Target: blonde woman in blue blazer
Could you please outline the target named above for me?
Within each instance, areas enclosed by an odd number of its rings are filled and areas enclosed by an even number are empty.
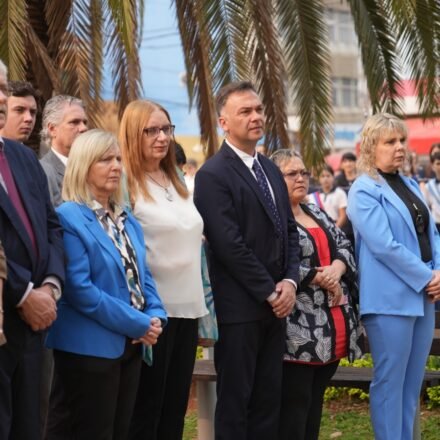
[[[360,311],[368,337],[374,364],[374,375],[370,388],[370,405],[372,421],[376,440],[411,440],[417,404],[434,330],[434,302],[440,300],[440,241],[435,225],[416,182],[398,173],[406,158],[407,129],[403,121],[389,114],[377,114],[368,119],[362,131],[358,169],[361,174],[350,189],[347,212],[355,231],[356,255],[360,277]]]
[[[65,438],[98,439],[126,439],[136,396],[141,366],[141,344],[155,345],[166,321],[166,314],[146,262],[145,244],[141,227],[133,217],[118,205],[120,198],[121,158],[116,138],[110,133],[99,130],[92,130],[79,136],[73,144],[64,178],[63,199],[68,200],[57,209],[64,232],[64,246],[67,259],[64,292],[58,306],[58,317],[49,332],[47,346],[54,349],[55,374],[63,390],[64,406],[69,409],[69,417],[63,421],[68,430]]]

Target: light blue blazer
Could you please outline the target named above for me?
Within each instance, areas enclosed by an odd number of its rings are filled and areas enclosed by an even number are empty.
[[[158,294],[149,269],[146,264],[146,253],[142,229],[130,213],[125,223],[126,230],[136,254],[140,280],[144,290],[147,306],[143,312],[134,309],[130,304],[130,297],[124,269],[119,252],[98,221],[93,211],[84,205],[66,201],[57,210],[64,232],[64,244],[67,261],[66,268],[66,279],[62,297],[59,302],[57,318],[49,331],[46,343],[48,347],[78,354],[114,359],[121,356],[124,351],[126,338],[140,338],[150,326],[150,317],[158,317],[166,322],[166,313]]]
[[[420,250],[413,221],[407,207],[381,176],[376,180],[366,175],[362,175],[356,179],[349,192],[348,198],[347,213],[354,227],[355,237],[356,257],[359,271],[360,299],[360,314],[385,314],[405,316],[424,316],[424,288],[432,279],[432,269],[440,269],[440,240],[432,217],[430,217],[429,234],[433,257],[431,268],[421,260]],[[423,197],[416,182],[411,179],[402,176],[406,185],[423,201]]]

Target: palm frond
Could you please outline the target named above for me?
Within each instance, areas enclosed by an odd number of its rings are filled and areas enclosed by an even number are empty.
[[[300,118],[300,136],[302,153],[306,166],[310,167],[318,165],[323,162],[323,159],[329,148],[329,129],[332,119],[330,56],[328,41],[328,32],[325,20],[322,2],[318,0],[303,1],[299,0],[277,0],[277,7],[281,36],[282,34],[289,79],[293,94],[293,103],[297,107]]]
[[[411,79],[415,80],[418,92],[418,102],[423,115],[428,117],[440,111],[438,98],[440,91],[440,86],[438,78],[439,54],[440,22],[440,4],[434,0],[419,0],[412,2],[402,2],[395,0],[389,0],[395,26],[399,33],[399,43],[403,50],[403,63],[409,71]]]
[[[47,25],[45,12],[46,4],[49,0],[26,0],[28,16],[28,20],[31,27],[32,27],[35,34],[41,41],[46,48],[49,40],[48,35],[48,25]]]
[[[70,18],[72,13],[74,0],[54,1],[45,1],[45,15],[48,28],[48,35],[49,39],[47,48],[49,55],[52,59],[56,59],[60,47],[60,43],[69,25]]]
[[[210,37],[209,41],[211,44],[208,50],[210,58],[213,86],[214,93],[216,93],[220,88],[234,80],[250,77],[250,67],[245,49],[243,43],[246,37],[247,22],[243,12],[242,1],[238,0],[214,0],[203,2],[203,8],[201,12],[206,30]]]
[[[207,49],[211,44],[209,35],[206,30],[202,16],[202,0],[176,0],[176,10],[178,23],[185,56],[185,61],[187,72],[187,80],[189,96],[196,100],[201,130],[201,142],[205,149],[206,156],[209,157],[214,154],[218,147],[217,126],[217,119],[214,104],[210,59]]]
[[[34,82],[42,93],[44,100],[48,100],[52,95],[52,90],[60,90],[60,83],[57,68],[48,54],[45,46],[36,33],[33,27],[30,24],[26,26],[28,45],[27,43],[29,61],[32,68],[32,74],[35,80]]]
[[[68,27],[61,40],[57,60],[61,73],[61,88],[60,92],[79,97],[83,100],[88,110],[88,116],[92,126],[99,125],[100,121],[99,113],[100,103],[91,93],[91,87],[90,80],[92,77],[94,70],[91,65],[93,59],[91,47],[91,25],[89,11],[89,2],[86,0],[78,0],[74,2]]]
[[[112,75],[114,82],[114,91],[115,99],[118,105],[118,112],[120,118],[126,106],[131,101],[137,99],[140,95],[141,85],[140,64],[137,50],[139,42],[139,35],[136,14],[138,7],[136,0],[129,0],[122,2],[115,0],[109,1],[111,19],[109,19],[105,25],[106,33],[110,35],[105,51],[110,58],[112,69]]]
[[[363,66],[373,110],[372,112],[385,111],[399,115],[403,113],[402,106],[398,99],[399,95],[398,84],[400,79],[399,75],[403,70],[396,54],[397,50],[396,31],[391,20],[392,10],[386,2],[380,2],[373,0],[348,0],[354,21],[355,30],[358,37],[361,53]]]
[[[104,55],[103,31],[104,25],[104,14],[102,0],[91,0],[90,7],[90,49],[93,57],[90,61],[90,66],[92,73],[90,80],[90,91],[95,103],[94,106],[100,106],[101,102],[101,97],[103,77]]]
[[[275,10],[271,2],[260,0],[247,0],[245,10],[249,20],[247,44],[248,55],[253,71],[254,79],[265,108],[266,120],[265,146],[268,154],[280,147],[286,148],[290,146],[290,142],[287,131],[287,114],[286,110],[287,81],[286,70],[279,41],[279,36],[275,24]]]
[[[51,96],[54,88],[59,88],[59,82],[58,73],[55,67],[53,60],[49,55],[47,48],[49,39],[48,36],[48,27],[45,15],[45,0],[27,0],[27,5],[28,21],[26,24],[26,47],[28,60],[26,68],[26,79],[35,85],[40,91],[44,102],[48,100]],[[37,123],[39,122],[37,117]]]
[[[132,54],[136,48],[137,43],[137,39],[132,37],[136,35],[136,20],[137,4],[135,0],[122,1],[118,0],[108,0],[108,3],[113,20],[118,31],[123,45],[129,54]]]
[[[26,0],[4,0],[0,2],[0,57],[8,66],[8,75],[10,80],[24,80],[26,76],[26,46],[25,44],[26,38],[23,24],[28,22],[26,4]]]

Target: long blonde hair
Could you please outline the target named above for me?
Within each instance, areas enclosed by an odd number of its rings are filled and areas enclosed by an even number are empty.
[[[139,193],[147,200],[154,200],[148,191],[144,166],[145,161],[142,150],[143,132],[147,125],[152,113],[156,110],[163,111],[171,125],[171,119],[169,113],[160,105],[154,102],[147,100],[138,100],[130,102],[124,112],[121,121],[119,133],[119,140],[122,158],[127,178],[127,184],[130,197],[130,202],[133,208]],[[186,188],[178,176],[176,166],[174,139],[170,139],[170,144],[166,156],[162,159],[160,166],[171,182],[180,196],[184,198],[188,198],[189,194]]]
[[[381,137],[393,132],[397,132],[407,138],[407,129],[405,123],[395,115],[384,113],[379,113],[369,117],[365,123],[361,132],[360,155],[357,165],[357,169],[359,173],[365,173],[374,178],[378,177],[377,168],[375,164],[376,158],[376,147]]]
[[[87,181],[89,171],[91,166],[104,156],[107,151],[114,146],[118,146],[117,138],[112,133],[99,129],[93,129],[80,134],[73,142],[65,172],[63,183],[62,196],[63,200],[68,201],[74,201],[80,203],[90,204],[93,199],[93,195],[90,191]],[[110,201],[120,204],[122,198],[122,186],[120,181],[117,189],[110,197]]]

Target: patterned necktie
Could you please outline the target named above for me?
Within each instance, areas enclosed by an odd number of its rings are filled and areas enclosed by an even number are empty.
[[[22,222],[28,234],[32,244],[33,249],[36,255],[38,255],[38,251],[36,242],[36,238],[28,215],[25,209],[23,204],[22,199],[19,193],[13,177],[5,154],[3,150],[4,149],[0,149],[0,172],[3,178],[9,198]]]
[[[256,176],[257,182],[264,196],[267,206],[269,209],[275,222],[277,232],[282,236],[282,231],[283,231],[280,217],[278,211],[271,193],[269,187],[266,177],[258,161],[254,159],[253,163],[252,168]]]

